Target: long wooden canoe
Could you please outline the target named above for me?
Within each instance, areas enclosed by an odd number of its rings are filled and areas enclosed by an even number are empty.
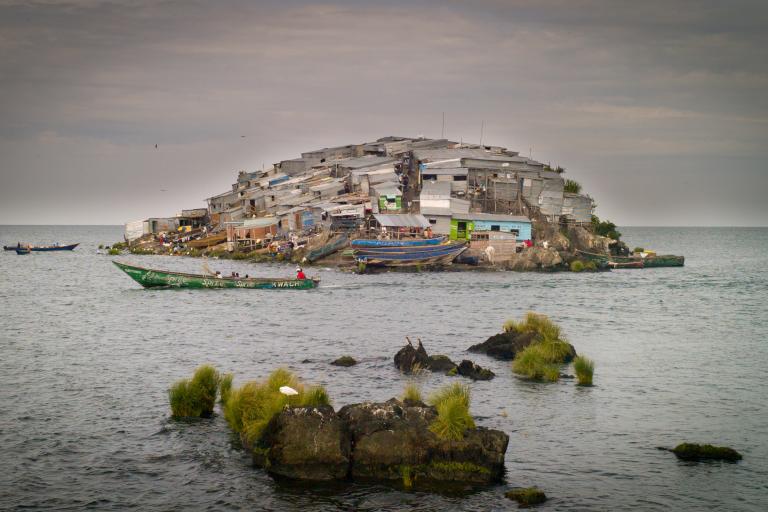
[[[384,247],[424,246],[439,245],[445,241],[446,237],[436,237],[438,238],[422,239],[386,239],[382,240],[374,239],[356,239],[351,242],[351,246],[355,248],[366,247],[364,248]]]
[[[319,284],[319,280],[311,279],[258,278],[218,277],[212,276],[151,269],[129,265],[113,261],[114,264],[142,286],[146,288],[164,287],[171,288],[191,288],[195,289],[210,288],[235,288],[258,289],[271,289],[280,290],[284,289],[303,290],[316,288]]]
[[[4,250],[15,250],[22,249],[26,249],[30,251],[40,252],[59,251],[71,251],[75,249],[79,244],[79,243],[72,244],[63,246],[60,245],[44,246],[18,245],[16,246],[4,246]]]

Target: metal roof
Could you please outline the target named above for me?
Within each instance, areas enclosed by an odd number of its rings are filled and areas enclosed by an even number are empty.
[[[520,222],[531,223],[530,219],[524,216],[517,216],[500,214],[478,213],[454,213],[453,217],[457,219],[474,221],[507,222]]]
[[[450,198],[451,192],[451,181],[424,181],[420,196],[422,198]]]
[[[243,227],[251,228],[258,227],[265,227],[274,225],[279,223],[279,219],[276,217],[264,217],[260,218],[243,219]]]
[[[426,228],[430,226],[429,222],[422,214],[373,214],[374,218],[380,225],[388,227],[401,227]]]
[[[357,169],[377,166],[381,166],[385,164],[397,162],[399,160],[389,157],[370,155],[366,155],[366,156],[347,158],[335,160],[329,163],[333,164],[337,164],[341,167],[352,169]]]

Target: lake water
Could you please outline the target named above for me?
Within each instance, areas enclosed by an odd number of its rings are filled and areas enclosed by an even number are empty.
[[[111,257],[96,254],[96,245],[121,239],[121,227],[0,227],[1,242],[82,243],[74,253],[0,254],[0,482],[0,509],[289,510],[507,510],[516,506],[502,495],[511,486],[539,485],[551,498],[540,510],[768,510],[768,397],[765,378],[768,365],[768,229],[700,228],[623,228],[626,243],[686,256],[686,267],[619,271],[598,274],[452,273],[353,275],[330,269],[309,269],[323,281],[314,291],[192,290],[144,290],[111,264]],[[407,337],[422,339],[428,351],[461,360],[469,346],[499,332],[504,321],[530,310],[545,313],[559,323],[577,350],[595,360],[595,387],[579,388],[571,381],[540,385],[513,378],[509,364],[472,353],[472,359],[497,373],[493,381],[471,383],[473,413],[478,424],[509,433],[506,483],[463,495],[410,494],[385,485],[299,485],[277,482],[251,466],[249,457],[236,447],[222,418],[192,424],[169,421],[167,387],[205,361],[236,375],[236,383],[263,377],[279,365],[294,369],[305,381],[326,385],[336,407],[365,400],[384,400],[400,394],[407,379],[393,367],[392,358]],[[741,463],[684,463],[656,446],[673,446],[685,440],[733,446],[745,456]],[[256,275],[293,276],[293,266],[211,261],[212,268]],[[124,255],[126,261],[167,269],[200,270],[201,259]],[[361,361],[353,368],[331,367],[328,362],[347,353]],[[421,380],[427,392],[453,380],[431,374]]]

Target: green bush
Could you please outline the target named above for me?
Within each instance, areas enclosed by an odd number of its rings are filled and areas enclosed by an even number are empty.
[[[108,254],[111,255],[119,255],[121,254],[121,250],[113,247],[108,250]]]
[[[127,248],[128,244],[125,242],[119,242],[112,244],[111,248],[112,247],[114,249],[122,250]]]
[[[422,402],[422,397],[421,392],[419,386],[414,382],[410,382],[405,386],[402,397],[402,401],[408,400]]]
[[[582,188],[581,184],[575,181],[576,180],[566,179],[564,185],[564,192],[569,193],[578,194],[581,192]]]
[[[330,399],[325,389],[321,387],[306,387],[289,371],[281,368],[276,370],[265,380],[248,382],[239,388],[230,391],[226,400],[223,405],[225,419],[234,432],[241,434],[250,443],[256,442],[271,419],[289,405],[294,406],[318,406],[330,404]],[[299,394],[292,396],[284,395],[278,390],[283,386],[288,386],[296,390]]]
[[[574,360],[574,370],[577,377],[578,385],[585,386],[591,386],[593,379],[594,365],[593,361],[583,356],[577,356]]]
[[[645,251],[645,249],[641,247],[635,247],[633,251],[635,253],[641,253]]]
[[[458,440],[462,438],[466,430],[475,427],[473,419],[469,412],[470,398],[469,386],[456,383],[443,388],[431,396],[429,401],[437,410],[438,416],[429,427],[432,432],[442,439],[451,440]]]
[[[597,270],[597,266],[595,262],[590,260],[591,261],[587,261],[584,265],[584,270],[593,272]]]
[[[594,232],[598,235],[607,237],[615,240],[619,240],[622,234],[616,230],[616,225],[609,221],[601,221],[596,215],[592,215],[591,220],[592,225]]]
[[[570,270],[573,272],[581,272],[584,270],[585,266],[583,262],[579,260],[575,260],[571,262],[570,266]]]

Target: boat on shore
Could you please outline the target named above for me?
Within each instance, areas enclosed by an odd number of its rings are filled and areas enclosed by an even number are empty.
[[[18,255],[30,254],[30,249],[25,247],[18,247],[14,249]]]
[[[416,239],[385,239],[381,240],[377,239],[357,239],[352,241],[350,245],[354,248],[385,247],[399,247],[422,246],[431,246],[443,244],[447,238],[444,237],[436,237],[438,238]]]
[[[644,268],[644,262],[641,260],[637,260],[635,261],[628,261],[624,262],[620,261],[608,261],[608,266],[613,269],[640,269]]]
[[[35,246],[18,244],[15,246],[4,246],[4,250],[9,251],[13,251],[15,250],[18,254],[19,249],[26,249],[29,251],[39,252],[60,251],[71,251],[75,249],[80,243],[74,243],[76,244],[65,245]]]
[[[312,263],[316,261],[332,254],[345,247],[348,243],[348,237],[346,234],[342,234],[320,247],[308,252],[305,258],[307,262]]]
[[[685,256],[648,254],[644,257],[638,255],[628,256],[615,256],[578,250],[576,252],[585,259],[593,261],[597,263],[606,263],[610,265],[613,263],[625,265],[612,268],[646,268],[669,267],[680,267],[684,266]],[[641,262],[642,266],[637,266],[637,262]]]
[[[318,287],[320,281],[316,279],[252,278],[232,277],[219,277],[211,275],[186,273],[145,268],[113,261],[115,265],[143,287],[148,288],[190,288],[194,289],[213,288],[273,289],[278,290],[284,289],[303,290],[312,289]]]
[[[418,266],[449,265],[460,254],[467,249],[466,244],[456,242],[433,247],[412,247],[380,248],[360,250],[355,250],[355,256],[358,263],[376,266]]]

